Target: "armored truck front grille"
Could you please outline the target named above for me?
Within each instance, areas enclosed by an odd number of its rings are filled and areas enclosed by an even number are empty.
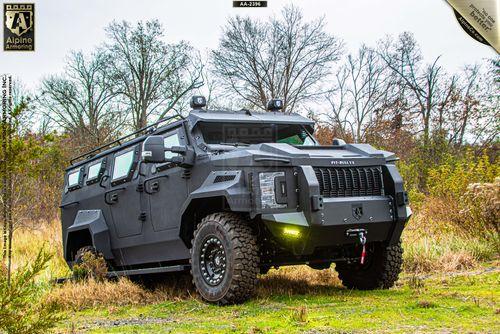
[[[319,182],[320,192],[323,197],[343,197],[384,195],[382,172],[381,167],[376,166],[374,167],[314,167],[315,174]]]

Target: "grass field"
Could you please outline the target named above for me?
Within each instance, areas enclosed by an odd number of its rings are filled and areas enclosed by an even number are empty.
[[[48,283],[52,278],[67,276],[70,272],[61,256],[62,251],[60,226],[57,222],[32,230],[19,229],[15,234],[14,269],[33,260],[40,248],[44,248],[54,256],[37,280],[45,298],[58,304],[64,317],[54,330],[58,333],[259,333],[432,333],[500,333],[500,280],[499,241],[462,235],[417,215],[411,222],[403,235],[404,259],[404,270],[394,288],[389,290],[353,291],[343,288],[333,268],[317,271],[304,266],[285,267],[260,277],[255,297],[242,305],[222,307],[205,304],[198,298],[188,275],[169,275],[146,285],[134,283],[127,279],[100,282],[86,281],[54,286]]]
[[[394,288],[389,290],[367,291],[353,291],[342,288],[339,284],[321,284],[301,282],[293,277],[287,282],[283,282],[281,275],[277,272],[262,277],[256,298],[242,305],[225,307],[212,306],[201,302],[195,297],[172,298],[168,300],[147,305],[107,306],[92,307],[79,311],[66,311],[67,319],[59,325],[57,331],[61,333],[81,332],[100,333],[168,333],[172,332],[191,333],[340,333],[374,332],[395,333],[434,332],[444,333],[453,332],[485,332],[500,333],[500,294],[499,287],[500,273],[496,266],[487,266],[474,271],[435,275],[425,278],[405,274]],[[275,286],[284,284],[286,293],[276,294],[267,293]],[[287,270],[301,272],[308,269],[296,267]]]

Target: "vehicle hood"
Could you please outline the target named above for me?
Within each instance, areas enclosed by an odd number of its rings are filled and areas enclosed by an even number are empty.
[[[232,150],[214,155],[213,158],[214,162],[232,166],[267,165],[283,165],[293,166],[304,165],[327,166],[370,166],[383,164],[397,160],[396,156],[391,152],[376,149],[368,144],[348,144],[340,146],[293,146],[288,144],[278,143],[271,143],[267,144],[259,144],[242,147],[238,147]]]

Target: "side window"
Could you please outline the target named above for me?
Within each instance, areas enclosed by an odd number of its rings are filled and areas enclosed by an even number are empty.
[[[67,187],[69,191],[81,188],[83,180],[83,168],[77,168],[79,169],[72,170],[68,172],[67,177]]]
[[[105,170],[106,161],[105,159],[101,159],[99,160],[91,163],[88,168],[86,185],[87,184],[88,185],[98,182],[101,178]]]
[[[169,134],[167,134],[164,138],[164,146],[165,148],[169,148],[175,146],[180,146],[179,135],[177,131],[176,132]],[[165,151],[165,158],[168,159],[173,157],[178,154],[176,154],[168,151]]]
[[[136,149],[132,149],[127,151],[117,153],[114,157],[114,160],[112,174],[112,186],[119,183],[128,181],[133,171],[133,166],[135,161]]]

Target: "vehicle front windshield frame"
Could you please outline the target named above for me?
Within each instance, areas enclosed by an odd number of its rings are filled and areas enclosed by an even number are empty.
[[[204,142],[209,145],[247,146],[252,144],[271,143],[286,143],[295,146],[315,146],[319,145],[317,141],[314,137],[303,124],[275,123],[255,123],[251,122],[229,123],[204,122],[199,124],[199,128]]]

